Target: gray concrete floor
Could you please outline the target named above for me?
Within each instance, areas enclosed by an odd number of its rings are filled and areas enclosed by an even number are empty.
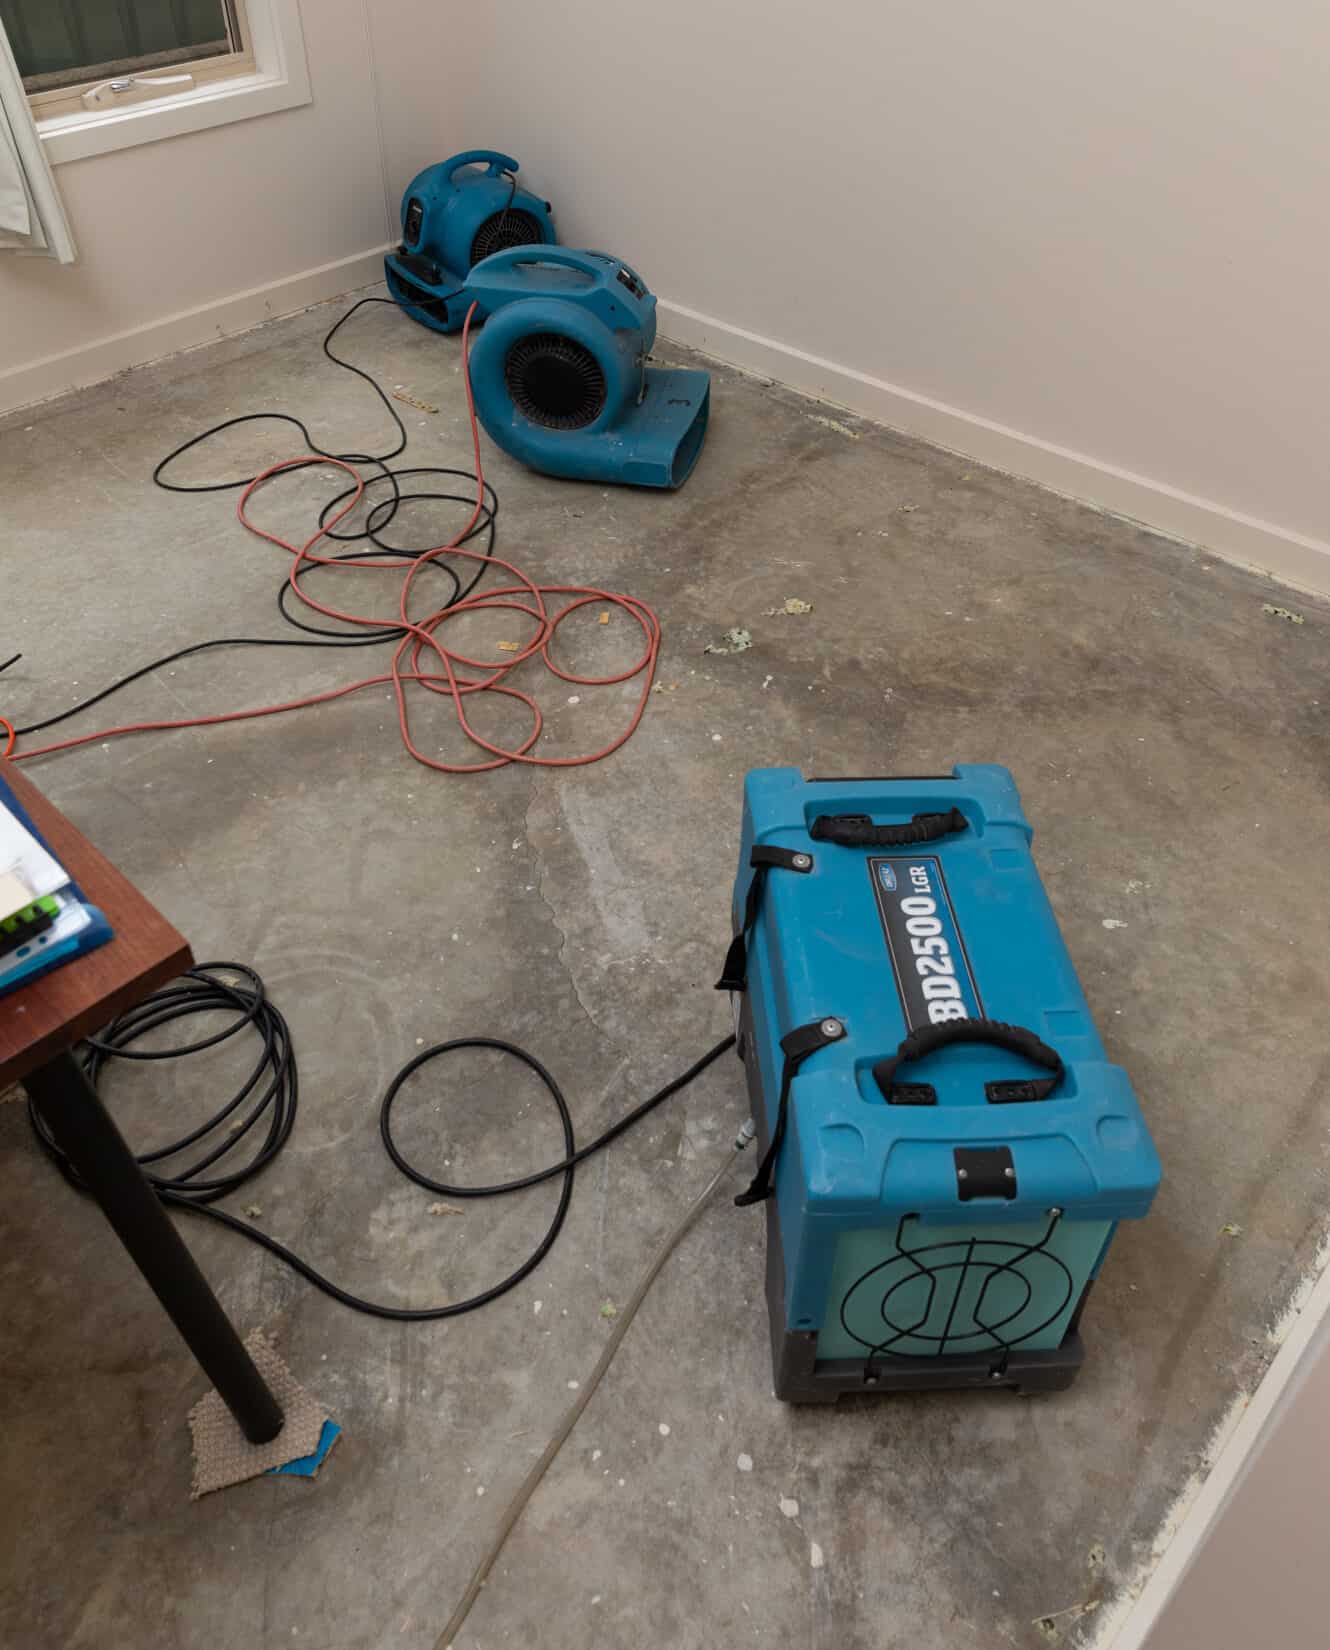
[[[645,597],[665,623],[660,691],[630,746],[593,769],[445,779],[406,759],[382,694],[250,725],[126,740],[34,762],[27,771],[190,935],[198,957],[253,962],[292,1023],[302,1071],[301,1117],[284,1156],[248,1193],[264,1224],[350,1288],[401,1304],[455,1299],[501,1274],[543,1228],[550,1190],[440,1218],[381,1154],[375,1105],[391,1073],[424,1042],[479,1031],[526,1042],[563,1078],[584,1135],[604,1125],[724,1031],[727,1009],[710,988],[725,944],[743,770],[782,762],[821,772],[928,772],[955,759],[1007,762],[1021,782],[1041,867],[1110,1049],[1135,1077],[1166,1168],[1155,1214],[1121,1234],[1087,1316],[1088,1365],[1067,1395],[853,1399],[832,1410],[785,1409],[770,1397],[759,1218],[718,1199],[658,1283],[608,1379],[515,1535],[458,1648],[783,1645],[872,1650],[1044,1645],[1035,1618],[1111,1592],[1135,1574],[1219,1417],[1269,1361],[1269,1324],[1311,1261],[1326,1225],[1330,1065],[1323,1019],[1330,974],[1324,916],[1330,607],[972,464],[719,369],[710,439],[695,477],[673,497],[552,483],[488,451],[501,500],[499,551],[548,580],[593,581]],[[346,1435],[318,1481],[263,1480],[190,1504],[187,1415],[202,1379],[99,1219],[37,1155],[19,1106],[0,1107],[0,1297],[5,1315],[0,1642],[14,1649],[430,1649],[493,1525],[608,1333],[602,1303],[626,1298],[650,1253],[718,1162],[746,1108],[738,1069],[728,1061],[580,1174],[565,1238],[535,1276],[481,1315],[430,1327],[353,1316],[232,1235],[192,1221],[186,1235],[239,1324],[272,1326],[298,1376],[327,1399]],[[318,353],[333,307],[138,371],[0,423],[4,611],[0,649],[25,655],[0,681],[4,713],[24,720],[57,709],[168,647],[219,633],[273,634],[283,555],[238,528],[231,495],[172,496],[151,487],[151,464],[171,445],[227,413],[263,406],[298,411],[335,448],[385,439],[368,391]],[[531,1081],[478,1055],[416,1081],[400,1131],[406,1149],[475,1181],[538,1165],[558,1151],[557,1131]],[[110,721],[238,706],[333,685],[376,654],[219,652],[173,666],[116,698]],[[342,336],[353,357],[443,411],[404,409],[414,462],[467,464],[457,346],[374,308]],[[230,1054],[186,1070],[116,1071],[107,1092],[133,1139],[159,1142],[205,1111],[232,1071]],[[623,715],[624,695],[542,685],[555,751],[590,743]],[[229,437],[188,462],[194,477],[239,472],[294,450],[277,427]],[[297,532],[330,483],[312,475],[262,500],[263,518]],[[732,624],[750,628],[755,646],[732,658],[701,651]],[[1085,1642],[1091,1617],[1058,1619],[1062,1644]],[[424,504],[410,518],[421,539],[445,536]],[[804,617],[767,616],[791,595],[815,603]],[[618,626],[576,646],[630,649]],[[1269,599],[1306,614],[1298,627],[1263,613]]]

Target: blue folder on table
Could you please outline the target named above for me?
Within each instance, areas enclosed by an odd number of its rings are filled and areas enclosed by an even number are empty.
[[[0,777],[0,889],[10,891],[4,903],[15,909],[0,912],[0,995],[102,945],[112,937],[112,929],[99,909],[92,905],[54,857],[9,785]],[[15,907],[16,897],[28,900],[22,907]]]

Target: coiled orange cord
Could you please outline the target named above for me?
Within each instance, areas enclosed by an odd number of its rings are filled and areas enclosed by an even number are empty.
[[[129,723],[15,752],[16,732],[9,720],[0,719],[8,734],[5,755],[20,761],[133,733],[203,726],[265,717],[326,702],[390,682],[395,696],[401,741],[414,760],[443,773],[483,772],[515,763],[567,768],[597,762],[620,748],[640,725],[652,686],[661,642],[661,626],[653,610],[634,596],[581,585],[536,584],[518,567],[497,557],[461,547],[483,508],[484,484],[479,433],[469,373],[469,337],[474,305],[462,329],[463,373],[475,465],[477,503],[469,519],[451,539],[414,560],[401,581],[395,617],[373,616],[345,611],[317,601],[300,586],[299,573],[306,562],[330,568],[400,569],[400,563],[371,555],[342,559],[317,554],[315,547],[360,501],[365,483],[353,465],[338,458],[312,456],[279,462],[258,475],[241,493],[236,513],[246,529],[291,554],[290,587],[302,603],[325,617],[367,628],[399,627],[403,632],[387,672],[285,702],[204,716]],[[575,686],[606,686],[642,677],[642,689],[625,729],[608,744],[589,753],[565,758],[532,754],[544,724],[536,698],[505,681],[512,671],[537,654],[551,674]],[[274,476],[314,464],[344,470],[355,483],[347,503],[300,546],[256,525],[245,511],[250,498]],[[642,630],[645,647],[635,663],[612,675],[597,677],[566,671],[550,654],[559,626],[577,610],[593,603],[628,613]],[[470,595],[417,621],[408,617],[412,588],[422,565],[448,554],[484,562],[509,574],[515,582]],[[529,642],[510,656],[498,661],[475,659],[444,645],[438,634],[445,622],[460,613],[507,610],[533,620],[535,631]],[[425,754],[412,739],[406,686],[410,683],[451,700],[461,732],[484,756],[473,763],[451,763]],[[532,714],[532,730],[514,747],[499,745],[478,732],[467,715],[466,699],[494,692],[522,702]],[[572,598],[553,610],[545,604],[548,597]]]

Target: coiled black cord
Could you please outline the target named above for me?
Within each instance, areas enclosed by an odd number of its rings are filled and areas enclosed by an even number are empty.
[[[107,1063],[114,1059],[158,1060],[188,1057],[251,1029],[260,1043],[254,1066],[240,1089],[211,1117],[177,1141],[137,1157],[147,1179],[162,1202],[210,1218],[266,1249],[330,1297],[358,1312],[395,1321],[431,1321],[463,1315],[499,1298],[529,1275],[553,1248],[570,1207],[575,1167],[612,1142],[695,1079],[736,1042],[731,1034],[588,1144],[578,1148],[569,1106],[556,1079],[533,1054],[504,1039],[477,1037],[455,1039],[418,1052],[393,1078],[379,1106],[380,1133],[389,1158],[408,1179],[430,1192],[459,1199],[505,1196],[562,1176],[559,1200],[549,1225],[527,1259],[501,1281],[461,1301],[428,1308],[403,1308],[362,1299],[332,1282],[301,1257],[251,1223],[212,1205],[259,1175],[277,1156],[294,1127],[298,1098],[298,1071],[288,1023],[269,998],[259,973],[243,964],[216,962],[199,965],[118,1018],[84,1046],[83,1067],[94,1087]],[[391,1127],[393,1105],[408,1078],[430,1060],[467,1048],[491,1049],[521,1061],[541,1080],[557,1112],[566,1156],[530,1175],[486,1186],[460,1186],[432,1178],[407,1160],[395,1142]],[[207,1011],[232,1010],[235,1017],[217,1033],[167,1050],[146,1051],[132,1046],[148,1031]],[[75,1188],[86,1190],[47,1129],[31,1099],[27,1114],[40,1144]],[[152,1166],[201,1145],[201,1155],[186,1168],[163,1176]],[[257,1148],[240,1166],[226,1171],[223,1161],[256,1130]]]

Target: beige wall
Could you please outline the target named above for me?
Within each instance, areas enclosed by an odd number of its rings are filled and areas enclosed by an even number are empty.
[[[313,104],[59,166],[56,173],[80,251],[79,265],[63,270],[42,259],[0,258],[0,410],[106,374],[121,367],[244,325],[374,277],[376,251],[397,231],[396,212],[402,186],[416,167],[440,156],[452,111],[447,43],[455,8],[435,0],[304,0],[303,20]]]
[[[480,11],[469,107],[524,163],[555,202],[564,239],[607,247],[636,262],[662,301],[663,331],[779,377],[1257,563],[1326,584],[1330,455],[1330,12],[1321,0],[1028,0],[1016,7],[971,0],[845,0],[822,8],[793,0],[674,0],[670,6],[578,0],[494,0]]]
[[[1311,1647],[1325,1644],[1330,1636],[1330,1581],[1326,1560],[1326,1532],[1330,1522],[1330,1320],[1323,1320],[1210,1531],[1145,1640],[1145,1650],[1261,1650],[1265,1646]]]

